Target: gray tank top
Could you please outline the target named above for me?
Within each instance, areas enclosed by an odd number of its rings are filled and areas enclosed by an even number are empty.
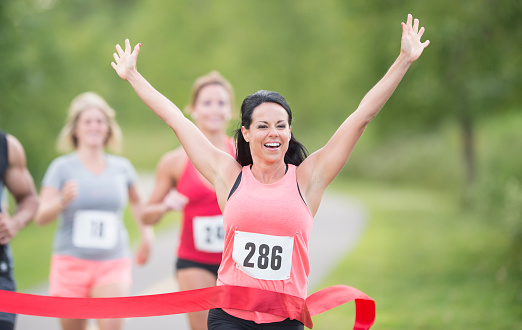
[[[137,176],[135,170],[129,161],[122,157],[106,154],[106,167],[102,173],[96,174],[91,172],[84,167],[77,154],[75,152],[56,158],[50,165],[44,177],[42,185],[60,190],[67,181],[74,180],[78,182],[78,197],[70,203],[59,216],[58,225],[53,244],[53,254],[70,256],[83,259],[100,261],[124,258],[130,255],[128,239],[128,234],[123,222],[123,213],[128,201],[128,188],[134,185]]]

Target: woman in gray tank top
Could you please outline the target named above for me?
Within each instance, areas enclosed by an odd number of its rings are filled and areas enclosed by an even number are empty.
[[[115,120],[115,111],[98,95],[89,91],[78,96],[71,102],[67,122],[60,135],[58,143],[60,151],[72,145],[75,151],[59,157],[52,161],[44,177],[40,194],[41,203],[34,221],[39,225],[46,225],[58,217],[58,227],[54,238],[50,275],[50,295],[68,297],[100,297],[125,296],[130,293],[131,279],[131,264],[128,237],[123,221],[123,212],[129,202],[141,235],[141,242],[137,254],[137,264],[144,264],[148,258],[152,236],[152,229],[142,224],[141,215],[142,202],[136,187],[136,172],[128,159],[105,153],[107,145],[117,151],[121,137],[121,132]],[[116,330],[122,327],[122,319],[98,319],[99,330]],[[72,319],[61,319],[63,330],[86,329],[86,320]]]

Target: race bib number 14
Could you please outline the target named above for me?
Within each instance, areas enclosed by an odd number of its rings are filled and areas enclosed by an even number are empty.
[[[218,253],[223,251],[224,243],[224,234],[223,219],[222,215],[215,215],[217,216],[194,217],[193,222],[193,228],[195,248],[199,251],[214,253]]]
[[[235,262],[237,267],[251,277],[264,280],[287,280],[290,276],[294,241],[294,237],[276,236],[245,232],[236,231],[234,238],[233,253],[232,257]]]

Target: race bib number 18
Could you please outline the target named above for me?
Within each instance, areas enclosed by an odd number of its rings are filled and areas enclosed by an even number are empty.
[[[89,248],[110,249],[116,246],[118,239],[118,220],[117,216],[114,212],[91,210],[80,210],[75,212],[73,227],[73,245],[82,248]]]
[[[294,237],[276,236],[236,231],[234,238],[233,253],[232,257],[235,262],[237,267],[251,277],[264,280],[285,280],[289,278],[291,269]]]

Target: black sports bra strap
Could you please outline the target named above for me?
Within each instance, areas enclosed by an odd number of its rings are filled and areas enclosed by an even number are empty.
[[[242,173],[243,172],[240,172],[227,198],[227,201],[237,189],[241,181]]]

